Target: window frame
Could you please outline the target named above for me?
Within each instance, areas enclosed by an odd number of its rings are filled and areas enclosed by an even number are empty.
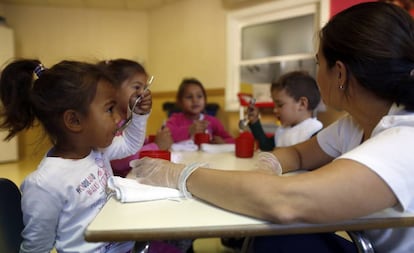
[[[240,106],[239,100],[237,95],[240,91],[240,67],[248,65],[273,63],[291,60],[314,58],[314,54],[295,54],[276,56],[257,58],[259,59],[241,60],[242,36],[242,31],[244,27],[254,25],[292,18],[309,14],[315,14],[315,30],[319,30],[329,19],[330,0],[279,0],[244,9],[230,12],[227,16],[227,78],[225,94],[225,111],[235,111],[239,110]]]

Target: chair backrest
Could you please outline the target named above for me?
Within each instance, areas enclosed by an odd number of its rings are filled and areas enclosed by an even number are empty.
[[[4,178],[0,178],[0,252],[11,252],[9,253],[19,252],[20,244],[22,241],[21,233],[24,227],[23,222],[21,206],[21,193],[19,189],[14,182],[8,179]]]

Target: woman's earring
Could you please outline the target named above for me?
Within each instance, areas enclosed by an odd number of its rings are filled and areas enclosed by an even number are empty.
[[[345,86],[343,84],[339,86],[339,89],[344,90]]]

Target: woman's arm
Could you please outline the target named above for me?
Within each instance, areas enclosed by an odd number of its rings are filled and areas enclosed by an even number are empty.
[[[166,162],[154,164],[153,168],[149,168],[145,161],[136,161],[140,165],[136,166],[137,175],[156,185],[166,185],[181,188],[183,183],[194,196],[221,207],[239,213],[280,223],[305,222],[313,223],[338,221],[361,216],[393,206],[398,203],[395,195],[388,185],[374,170],[354,160],[341,158],[334,160],[322,151],[315,137],[310,140],[291,147],[278,149],[274,152],[279,159],[285,172],[304,168],[315,169],[308,172],[286,176],[271,175],[258,171],[229,171],[199,168],[192,173],[184,183],[181,179],[184,166]],[[364,149],[369,150],[377,146],[375,142]],[[386,160],[388,165],[397,158],[394,157]],[[401,158],[406,158],[410,152],[406,150]],[[366,154],[367,152],[358,152],[358,154]]]
[[[325,153],[320,147],[317,141],[317,136],[310,138],[309,140],[292,146],[276,148],[273,153],[278,159],[281,164],[284,173],[295,171],[301,169],[308,170],[312,170],[321,166],[333,160],[333,158]]]
[[[315,223],[337,221],[362,216],[395,205],[396,199],[393,193],[379,176],[367,167],[351,160],[339,159],[317,170],[292,176],[271,176],[255,172],[236,171],[224,171],[208,169],[198,169],[190,176],[187,182],[187,189],[197,197],[226,209],[279,223],[306,222]]]

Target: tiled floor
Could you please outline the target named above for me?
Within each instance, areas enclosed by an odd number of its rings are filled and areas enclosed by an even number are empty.
[[[15,162],[0,163],[0,178],[7,178],[15,182],[19,186],[23,181],[26,176],[36,168],[41,158],[42,157],[32,157],[31,159]],[[219,238],[208,238],[204,239],[199,239],[195,240],[194,245],[194,249],[195,253],[232,253],[233,251],[222,246]]]

